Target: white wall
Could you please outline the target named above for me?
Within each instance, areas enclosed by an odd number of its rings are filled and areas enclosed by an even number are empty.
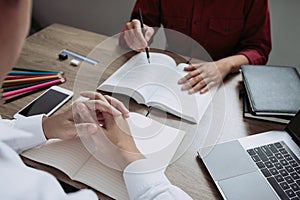
[[[134,4],[135,0],[34,0],[33,13],[34,17],[40,22],[42,26],[45,26],[55,22],[61,23],[88,30],[108,35],[114,35],[120,32],[123,26],[129,19],[132,8]],[[269,0],[270,9],[271,15],[273,47],[268,64],[300,66],[300,10],[300,0]]]
[[[300,0],[269,0],[270,11],[271,15],[271,24],[272,34],[273,48],[269,60],[269,64],[280,65],[287,65],[296,66],[300,69]]]
[[[104,34],[109,35],[114,35],[120,32],[124,24],[129,20],[130,16],[135,0],[33,0],[33,15],[38,22],[44,27],[51,24],[55,22],[64,24],[80,28],[87,30]]]

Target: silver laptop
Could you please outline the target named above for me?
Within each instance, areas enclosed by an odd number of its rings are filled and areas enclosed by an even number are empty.
[[[198,151],[198,155],[203,161],[211,176],[224,199],[234,200],[235,199],[247,199],[256,200],[261,199],[265,200],[274,199],[296,199],[300,200],[300,150],[299,146],[300,142],[300,110],[287,126],[284,131],[272,131],[254,135],[231,141],[214,145],[214,146],[203,148]]]

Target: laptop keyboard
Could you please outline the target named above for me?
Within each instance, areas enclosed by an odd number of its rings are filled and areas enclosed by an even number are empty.
[[[254,161],[268,181],[270,183],[281,199],[285,199],[300,200],[300,161],[283,141],[278,142],[247,150],[248,153]]]

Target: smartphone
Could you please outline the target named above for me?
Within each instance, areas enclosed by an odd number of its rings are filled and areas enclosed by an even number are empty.
[[[28,117],[33,115],[46,114],[44,115],[49,116],[52,114],[65,103],[73,96],[73,92],[71,91],[58,86],[52,86],[52,87],[48,89],[43,93],[19,111],[14,115],[14,118],[24,117]]]

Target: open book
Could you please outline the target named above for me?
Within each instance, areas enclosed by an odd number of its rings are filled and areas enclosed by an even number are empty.
[[[68,140],[50,140],[44,144],[35,148],[26,151],[21,155],[32,160],[52,166],[62,171],[72,179],[83,183],[115,199],[129,199],[122,173],[105,165],[96,159],[85,147],[79,138],[78,139]],[[147,159],[151,159],[152,167],[145,169],[145,173],[159,168],[164,169],[167,167],[174,155],[184,136],[184,132],[160,123],[136,113],[130,113],[130,117],[128,119],[129,126],[138,148],[145,156]]]
[[[187,91],[181,91],[181,85],[178,85],[178,80],[188,73],[182,69],[188,64],[182,63],[177,65],[173,58],[167,55],[160,53],[150,53],[151,63],[149,64],[144,53],[143,52],[134,56],[123,65],[112,75],[99,86],[98,90],[110,92],[124,94],[135,99],[137,103],[155,107],[163,110],[192,122],[197,123],[200,121],[215,93],[217,88],[215,87],[208,92],[204,94],[197,93],[189,95]]]

